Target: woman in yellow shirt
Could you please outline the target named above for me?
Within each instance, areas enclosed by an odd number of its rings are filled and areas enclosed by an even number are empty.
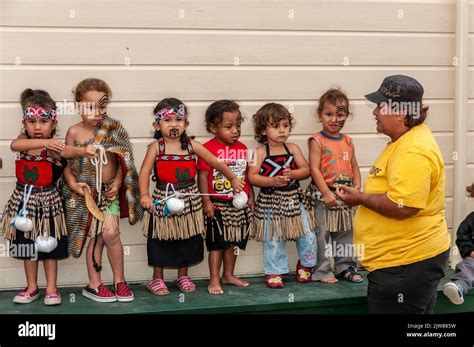
[[[423,123],[426,117],[428,107],[422,104],[423,88],[419,82],[409,76],[396,75],[385,78],[377,92],[366,95],[368,100],[377,104],[373,112],[376,119],[378,132],[388,135],[391,139],[370,170],[364,186],[364,192],[345,186],[338,189],[337,194],[340,199],[353,206],[360,205],[354,218],[354,242],[364,250],[361,262],[369,271],[368,300],[369,313],[433,313],[436,302],[436,290],[440,280],[445,274],[449,255],[450,241],[445,216],[445,171],[441,152],[428,126]]]

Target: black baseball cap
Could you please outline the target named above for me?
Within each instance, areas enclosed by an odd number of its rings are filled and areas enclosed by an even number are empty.
[[[374,103],[379,104],[384,102],[388,103],[390,99],[393,102],[416,102],[421,104],[424,92],[422,85],[415,79],[411,77],[403,75],[393,75],[385,78],[378,90],[372,93],[365,95],[366,99]]]

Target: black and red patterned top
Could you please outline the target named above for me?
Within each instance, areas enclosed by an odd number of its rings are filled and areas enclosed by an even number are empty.
[[[283,170],[287,167],[293,170],[298,169],[295,160],[294,162],[294,157],[290,152],[285,143],[283,145],[287,154],[270,155],[270,149],[268,144],[266,144],[266,156],[261,165],[259,172],[260,175],[268,177],[272,177],[282,175]],[[292,185],[297,185],[300,183],[296,180],[292,180],[287,186]]]
[[[42,187],[51,185],[57,182],[57,181],[61,176],[67,163],[65,158],[58,159],[48,155],[45,148],[40,154],[36,155],[27,154],[26,152],[21,152],[17,158],[15,163],[16,167],[16,173],[17,181],[23,184],[32,185],[36,187]]]
[[[176,184],[189,181],[194,180],[197,172],[196,165],[196,161],[197,157],[193,150],[190,139],[188,142],[188,154],[183,155],[171,154],[165,154],[165,144],[164,140],[161,136],[158,140],[159,153],[156,158],[154,167],[157,180],[157,183],[171,183]]]

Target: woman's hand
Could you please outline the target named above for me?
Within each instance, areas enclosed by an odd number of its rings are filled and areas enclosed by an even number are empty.
[[[336,193],[337,197],[338,197],[347,204],[351,206],[356,206],[362,204],[364,200],[364,195],[368,195],[364,193],[353,187],[349,187],[344,185],[341,185],[336,188]]]

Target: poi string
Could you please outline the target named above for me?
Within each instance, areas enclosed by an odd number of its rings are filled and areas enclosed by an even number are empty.
[[[220,197],[225,196],[232,197],[233,195],[233,193],[231,191],[230,193],[225,194],[221,194],[201,193],[177,193],[167,196],[163,199],[154,201],[154,205],[156,206],[165,201],[173,197],[177,197],[178,198],[181,196],[218,196]]]
[[[33,185],[28,185],[28,183],[25,187],[23,197],[23,206],[20,212],[18,213],[22,216],[26,218],[26,207],[28,202],[30,198],[31,193],[34,186]],[[28,193],[27,191],[28,188]],[[29,188],[27,187],[29,186]]]
[[[95,158],[90,159],[95,168],[96,176],[95,180],[96,186],[97,195],[99,204],[100,204],[102,185],[102,173],[103,165],[106,165],[108,162],[104,146],[98,145],[94,145],[97,149],[99,153],[97,154]],[[96,234],[93,247],[92,254],[93,265],[96,271],[100,273],[102,266],[97,263],[95,257],[95,249],[97,242],[98,238],[98,234]],[[111,220],[109,219],[112,218],[112,222],[114,229],[118,226],[116,221],[114,217],[107,213],[105,216],[105,220],[103,224],[104,229],[107,224],[107,220]]]
[[[94,145],[97,149],[99,153],[96,156],[96,158],[91,159],[91,163],[94,165],[96,173],[96,188],[98,196],[98,201],[100,202],[101,195],[102,177],[102,168],[104,164],[105,166],[108,162],[105,150],[103,146],[99,145]]]

